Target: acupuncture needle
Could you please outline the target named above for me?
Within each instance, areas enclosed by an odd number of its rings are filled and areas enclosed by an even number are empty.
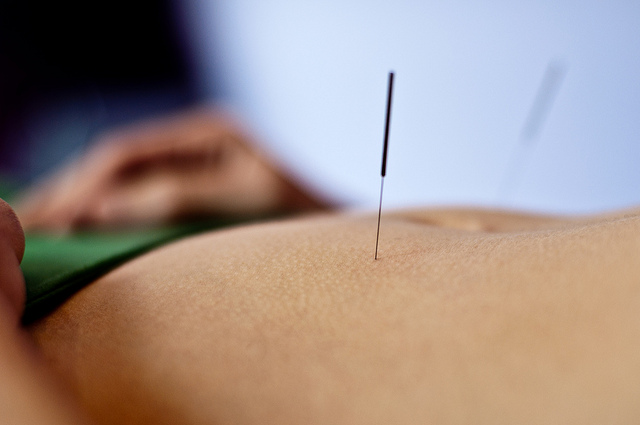
[[[386,113],[386,118],[384,138],[381,171],[381,180],[380,195],[377,228],[376,243],[374,260],[377,260],[380,229],[381,215],[382,201],[384,184],[384,180],[386,173],[386,168],[388,148],[388,142],[390,122],[393,85],[394,77],[394,73],[392,70],[389,74]]]
[[[531,157],[533,149],[560,89],[567,71],[565,64],[557,61],[553,61],[548,64],[528,115],[521,131],[519,143],[514,146],[508,161],[498,192],[498,200],[508,201],[514,193],[527,162]]]

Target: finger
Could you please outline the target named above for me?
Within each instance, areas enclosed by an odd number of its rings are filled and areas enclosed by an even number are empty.
[[[91,180],[91,176],[84,176],[80,164],[72,164],[49,181],[41,184],[23,195],[19,201],[17,211],[25,228],[30,230],[37,229],[54,229],[59,230],[68,226],[75,210],[82,208],[82,204],[86,201],[88,193],[96,193],[97,181]]]
[[[22,195],[18,203],[18,213],[27,229],[44,229],[60,231],[67,229],[72,225],[73,218],[86,208],[85,204],[102,191],[108,188],[122,163],[127,161],[127,155],[122,146],[116,145],[100,146],[86,154],[83,158],[70,162],[66,167]]]
[[[183,152],[201,153],[216,144],[218,140],[231,136],[239,140],[246,139],[241,130],[241,126],[225,115],[219,112],[214,112],[204,109],[199,109],[185,113],[153,120],[112,131],[98,139],[98,145],[109,146],[118,151],[123,156],[119,158],[119,163],[124,163],[128,161],[137,161],[164,155],[174,155]]]
[[[24,253],[25,243],[24,234],[19,220],[12,208],[4,200],[0,199],[0,235],[10,241],[10,244],[18,261],[21,261]]]
[[[169,175],[156,175],[151,178],[142,179],[128,184],[116,187],[96,198],[74,217],[73,224],[74,228],[93,226],[107,227],[112,226],[122,226],[142,224],[153,224],[166,223],[177,215],[182,201],[181,189],[176,180]]]
[[[113,133],[106,137],[86,157],[77,167],[73,168],[59,179],[52,194],[48,194],[42,203],[37,206],[36,214],[26,218],[30,228],[34,225],[62,230],[74,225],[78,218],[95,217],[100,224],[110,217],[119,217],[124,215],[124,209],[121,213],[107,212],[112,207],[97,209],[103,213],[95,213],[96,194],[112,191],[112,187],[118,185],[134,185],[137,179],[145,179],[147,173],[165,167],[173,168],[173,172],[182,172],[182,168],[196,167],[205,163],[209,166],[218,167],[221,163],[228,146],[243,144],[235,135],[238,131],[221,119],[216,120],[207,115],[192,116],[182,117],[159,124],[149,124],[136,126],[133,130]]]
[[[113,206],[96,208],[102,193],[113,193],[118,188],[125,185],[135,186],[138,180],[145,180],[148,174],[167,167],[180,174],[193,167],[208,166],[215,170],[223,165],[228,145],[244,145],[244,140],[237,127],[228,118],[217,118],[207,112],[198,112],[179,116],[158,122],[150,122],[127,129],[110,133],[80,161],[71,164],[51,182],[30,193],[29,200],[19,210],[28,228],[52,228],[62,232],[78,221],[89,217],[103,223],[109,217],[117,218],[126,216],[125,211],[131,207],[116,208],[117,204],[128,205],[128,202],[105,201],[101,203]],[[160,202],[156,192],[153,196]],[[144,215],[136,212],[136,216]]]
[[[16,317],[19,317],[24,307],[25,297],[25,290],[23,278],[19,266],[24,253],[25,243],[23,230],[17,217],[9,205],[4,201],[0,199],[0,295],[7,299],[16,311]]]

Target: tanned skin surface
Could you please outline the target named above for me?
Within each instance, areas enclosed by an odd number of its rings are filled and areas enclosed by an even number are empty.
[[[474,210],[418,210],[384,214],[378,261],[373,260],[376,215],[331,214],[232,228],[178,241],[133,260],[87,286],[49,316],[27,329],[50,367],[67,383],[75,400],[97,423],[269,424],[482,423],[636,423],[640,418],[640,215],[639,210],[588,218],[559,218]]]

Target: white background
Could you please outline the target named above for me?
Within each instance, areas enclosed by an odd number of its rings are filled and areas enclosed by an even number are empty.
[[[267,148],[307,182],[358,207],[371,208],[377,206],[388,71],[395,70],[396,78],[384,203],[385,207],[452,204],[513,207],[553,212],[591,212],[640,204],[640,1],[539,0],[534,2],[492,1],[385,1],[189,0],[189,29],[199,55],[200,82],[211,91],[221,75],[227,102],[242,114]],[[564,72],[554,101],[535,138],[526,146],[520,134],[549,65]],[[510,167],[514,167],[509,191],[502,190]]]

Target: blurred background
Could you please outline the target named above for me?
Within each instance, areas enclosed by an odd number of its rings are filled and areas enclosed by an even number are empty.
[[[193,55],[184,35],[186,24],[181,21],[181,8],[171,0],[99,0],[95,1],[63,0],[54,2],[39,0],[0,0],[0,165],[2,174],[24,182],[29,182],[49,171],[70,155],[81,153],[96,134],[105,129],[169,110],[181,108],[200,100],[197,85],[193,78]]]
[[[640,3],[632,1],[539,0],[535,2],[486,1],[357,1],[227,0],[61,1],[3,1],[0,9],[0,173],[21,182],[32,182],[70,155],[81,153],[100,130],[206,101],[223,104],[243,117],[265,151],[310,187],[362,209],[377,206],[388,71],[395,70],[396,74],[384,208],[419,205],[465,205],[494,206],[563,213],[590,212],[640,205]]]

